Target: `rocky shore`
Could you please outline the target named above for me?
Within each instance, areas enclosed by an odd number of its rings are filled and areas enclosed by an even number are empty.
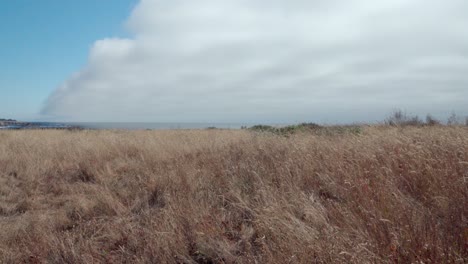
[[[10,130],[31,129],[62,129],[73,130],[82,129],[81,127],[77,126],[70,125],[57,123],[41,122],[23,122],[10,119],[0,119],[0,129],[3,130],[7,129]]]

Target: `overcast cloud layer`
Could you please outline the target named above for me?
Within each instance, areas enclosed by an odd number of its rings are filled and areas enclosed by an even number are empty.
[[[65,120],[86,121],[232,122],[285,122],[289,121],[348,122],[380,119],[394,108],[402,108],[413,113],[442,115],[455,111],[461,114],[468,114],[468,0],[345,0],[196,0],[141,0],[126,23],[133,37],[129,39],[113,38],[98,40],[91,49],[87,66],[71,77],[51,95],[41,113]]]

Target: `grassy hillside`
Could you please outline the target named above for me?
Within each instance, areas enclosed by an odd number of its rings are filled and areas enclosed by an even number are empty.
[[[302,263],[461,263],[468,259],[468,127],[362,127],[357,133],[316,133],[306,130],[284,136],[279,134],[247,130],[163,131],[0,131],[0,263]]]

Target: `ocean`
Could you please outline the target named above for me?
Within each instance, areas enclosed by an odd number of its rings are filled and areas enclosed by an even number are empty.
[[[245,126],[249,127],[255,124],[243,123],[166,123],[122,122],[65,122],[61,123],[55,122],[18,122],[18,123],[2,126],[0,126],[0,129],[58,129],[77,128],[103,130],[107,129],[122,130],[153,130],[176,129],[205,129],[210,128],[233,129],[239,129]]]
[[[81,127],[87,129],[107,129],[130,130],[142,130],[149,129],[153,130],[170,129],[201,129],[212,128],[235,129],[239,129],[244,126],[251,126],[254,124],[220,123],[155,123],[133,122],[103,122],[95,123],[87,122],[85,123],[65,123],[68,125]]]

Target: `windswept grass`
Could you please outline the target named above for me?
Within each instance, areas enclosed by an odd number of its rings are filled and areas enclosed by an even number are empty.
[[[358,133],[293,133],[286,137],[273,133],[261,133],[245,130],[158,131],[0,131],[0,263],[463,263],[468,257],[468,127],[362,127]]]

